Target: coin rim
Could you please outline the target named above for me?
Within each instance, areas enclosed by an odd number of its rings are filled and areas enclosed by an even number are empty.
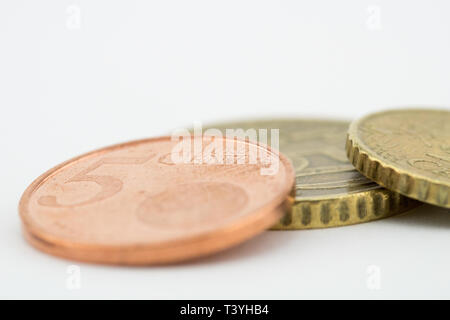
[[[255,236],[276,223],[283,215],[284,211],[279,210],[280,206],[284,206],[295,183],[295,172],[289,159],[281,153],[267,146],[245,139],[238,140],[264,148],[273,154],[278,155],[285,168],[286,180],[278,195],[268,203],[254,210],[252,214],[213,230],[198,235],[151,244],[142,243],[119,245],[95,244],[88,244],[90,242],[65,239],[49,233],[29,217],[28,206],[31,197],[36,190],[51,177],[67,166],[88,158],[111,152],[120,149],[140,144],[167,140],[171,140],[170,136],[155,137],[137,140],[112,145],[88,152],[63,162],[42,174],[31,183],[24,192],[20,200],[18,209],[23,227],[27,233],[55,247],[64,250],[66,254],[54,254],[83,261],[120,264],[154,264],[180,261],[213,253],[235,245]],[[146,251],[170,249],[175,246],[181,250],[185,250],[183,259],[178,259],[176,255],[157,261],[153,258],[151,262],[133,258],[133,251],[148,252]],[[122,258],[118,259],[81,259],[70,252],[75,250],[88,252],[95,255],[95,251],[103,254],[107,252],[117,254]],[[220,239],[220,245],[214,247],[214,240]],[[27,239],[32,245],[36,247],[34,243]],[[227,237],[221,240],[220,237]],[[200,249],[196,248],[200,244]]]
[[[397,192],[408,197],[431,204],[443,207],[450,208],[450,192],[448,191],[447,199],[447,204],[440,203],[437,197],[431,195],[438,194],[442,188],[448,188],[450,191],[450,185],[444,183],[436,178],[432,178],[421,173],[412,173],[406,169],[396,166],[392,161],[380,157],[363,141],[358,134],[358,129],[363,122],[371,118],[385,115],[390,113],[417,112],[445,112],[449,113],[449,111],[444,109],[430,109],[408,107],[404,108],[390,109],[369,114],[352,122],[348,130],[346,146],[347,156],[351,162],[360,173],[384,187],[394,192]],[[425,190],[426,197],[421,195],[423,191],[419,192],[417,185],[421,185]],[[408,187],[408,185],[414,182],[413,188]],[[388,180],[383,177],[390,177]]]

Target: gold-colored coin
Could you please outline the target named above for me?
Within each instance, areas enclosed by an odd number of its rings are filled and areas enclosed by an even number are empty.
[[[345,153],[345,139],[349,124],[348,122],[292,119],[279,119],[277,120],[267,120],[243,122],[235,122],[209,126],[207,127],[219,129],[226,135],[226,129],[243,129],[244,138],[252,139],[252,131],[247,131],[253,129],[259,134],[259,129],[267,129],[267,144],[271,144],[271,129],[279,129],[279,150],[290,158],[296,171],[296,179],[295,202],[293,208],[273,229],[304,229],[334,227],[348,225],[376,220],[406,211],[420,203],[381,187],[357,172],[348,160]]]
[[[353,123],[349,130],[347,142],[347,151],[349,159],[361,173],[389,189],[418,200],[443,207],[450,208],[450,111],[439,110],[402,109],[382,112],[369,115]]]

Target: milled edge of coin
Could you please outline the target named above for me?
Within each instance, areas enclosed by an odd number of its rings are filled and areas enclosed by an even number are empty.
[[[290,179],[286,185],[286,189],[281,191],[279,196],[275,197],[270,203],[254,211],[254,213],[238,221],[209,232],[184,239],[167,241],[162,244],[106,245],[97,245],[93,246],[88,243],[66,240],[47,233],[34,223],[31,219],[27,219],[28,203],[33,192],[50,177],[66,166],[89,157],[127,147],[159,140],[171,140],[170,135],[127,142],[101,148],[81,155],[66,161],[45,172],[31,183],[24,192],[19,203],[19,214],[21,218],[24,237],[32,246],[42,251],[55,256],[86,262],[106,264],[139,265],[154,265],[181,262],[192,259],[199,258],[233,247],[255,236],[274,225],[290,208],[292,204],[291,195],[295,180],[294,170],[289,159],[279,152],[274,152],[270,147],[247,140],[242,141],[256,145],[261,148],[265,148],[273,154],[277,155],[284,166],[286,171],[286,179]],[[215,246],[207,245],[210,239],[214,239]]]
[[[365,176],[373,180],[382,186],[388,189],[414,199],[431,204],[443,207],[450,208],[450,188],[444,185],[435,179],[419,174],[413,177],[407,170],[396,167],[387,160],[379,157],[374,153],[369,155],[367,151],[369,148],[358,136],[357,132],[361,123],[372,117],[397,112],[431,112],[435,111],[442,112],[447,110],[431,109],[407,108],[403,109],[395,109],[378,112],[367,115],[351,123],[347,136],[346,146],[347,156],[356,169]]]
[[[401,214],[421,205],[421,203],[404,196],[396,192],[386,189],[378,185],[371,189],[364,190],[341,195],[314,196],[304,197],[300,199],[295,196],[296,186],[294,186],[293,195],[293,203],[291,208],[270,230],[298,230],[328,228],[347,226],[374,221]],[[349,125],[350,121],[341,119],[301,118],[258,118],[256,119],[248,119],[225,122],[219,122],[206,125],[204,129],[215,128],[221,128],[228,125],[248,123],[259,124],[257,123],[284,122],[310,122],[323,124],[332,123],[344,124]]]
[[[289,230],[312,229],[347,226],[379,220],[404,213],[420,205],[420,202],[414,200],[392,191],[383,188],[374,190],[360,192],[337,198],[312,201],[296,201],[289,212],[274,226],[270,229],[275,230]]]

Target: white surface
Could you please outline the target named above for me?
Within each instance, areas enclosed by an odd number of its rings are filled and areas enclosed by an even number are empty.
[[[169,267],[143,268],[106,267],[74,263],[81,267],[81,289],[66,289],[67,268],[72,262],[50,257],[31,248],[21,238],[17,204],[22,192],[33,179],[54,165],[83,152],[118,142],[167,133],[176,127],[193,125],[193,121],[218,121],[231,118],[293,115],[351,119],[381,108],[403,105],[431,105],[450,106],[450,26],[449,1],[309,1],[301,4],[297,1],[80,1],[1,1],[0,6],[0,169],[0,298],[450,298],[450,258],[447,252],[450,242],[450,211],[426,206],[407,215],[372,223],[335,229],[266,233],[233,250],[194,263]],[[379,266],[381,290],[371,290],[367,283],[375,274],[366,272],[369,265]],[[79,27],[74,16],[79,8],[81,14]]]

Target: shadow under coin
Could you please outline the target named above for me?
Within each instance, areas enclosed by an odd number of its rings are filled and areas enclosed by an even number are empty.
[[[227,262],[231,262],[237,260],[242,260],[254,258],[258,256],[262,256],[269,253],[272,250],[276,250],[280,247],[284,246],[295,236],[293,232],[265,231],[265,232],[243,243],[215,254],[190,261],[180,263],[179,265],[191,265],[211,264]]]
[[[423,228],[423,227],[440,228],[450,228],[450,209],[440,207],[427,204],[424,204],[403,214],[389,218],[389,222]]]

